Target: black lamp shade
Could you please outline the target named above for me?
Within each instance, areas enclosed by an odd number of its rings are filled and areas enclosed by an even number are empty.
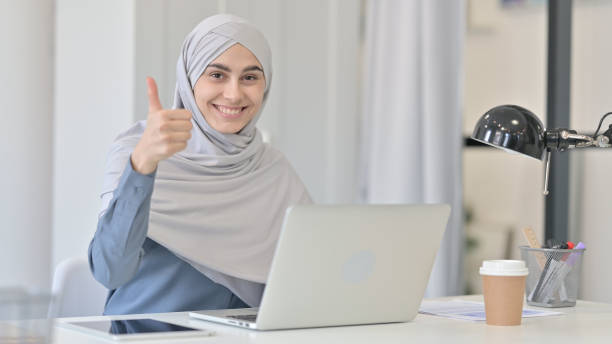
[[[501,105],[493,108],[486,112],[480,119],[476,125],[472,137],[475,140],[502,149],[520,153],[540,160],[544,160],[545,154],[544,128],[541,122],[531,111],[515,105]]]

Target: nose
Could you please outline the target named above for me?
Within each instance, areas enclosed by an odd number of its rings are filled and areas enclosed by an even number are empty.
[[[236,104],[240,102],[242,95],[242,91],[238,80],[229,80],[231,81],[227,82],[224,88],[224,92],[223,94],[226,99],[232,103]]]

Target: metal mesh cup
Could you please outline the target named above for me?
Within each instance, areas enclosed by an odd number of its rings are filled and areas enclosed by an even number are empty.
[[[530,272],[526,280],[525,290],[527,303],[532,306],[549,307],[562,307],[575,306],[578,292],[579,280],[581,266],[584,249],[550,249],[532,248],[525,246],[520,246],[521,258],[525,261]]]

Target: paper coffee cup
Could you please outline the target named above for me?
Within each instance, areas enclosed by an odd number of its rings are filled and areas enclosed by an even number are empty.
[[[495,325],[508,326],[521,324],[525,282],[528,271],[524,261],[520,260],[484,260],[479,272],[482,276],[486,318],[486,323],[490,325]]]

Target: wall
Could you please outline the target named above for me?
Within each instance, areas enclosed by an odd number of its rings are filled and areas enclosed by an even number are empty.
[[[500,7],[498,0],[471,0],[468,9],[468,27],[465,51],[466,75],[464,129],[466,135],[471,134],[475,124],[482,114],[494,106],[504,104],[519,104],[535,113],[545,122],[546,101],[547,7],[544,3],[521,7]],[[485,17],[486,21],[479,19]]]
[[[580,152],[574,151],[571,156],[574,188],[572,197],[574,213],[572,222],[580,233],[579,237],[587,246],[584,261],[580,297],[589,300],[612,302],[612,271],[605,262],[610,262],[609,245],[612,241],[611,219],[612,209],[609,193],[612,188],[611,172],[612,168],[612,149],[592,149]],[[595,0],[575,0],[573,16],[572,59],[571,127],[584,133],[593,133],[603,114],[612,111],[612,100],[609,83],[612,78],[612,70],[610,66],[610,56],[612,56],[612,43],[609,38],[612,31],[608,21],[612,16],[612,2]],[[602,126],[604,132],[612,122],[610,115]]]
[[[3,160],[0,172],[0,274],[0,286],[28,286],[34,288],[45,288],[49,282],[51,249],[49,243],[51,236],[51,203],[52,127],[53,123],[52,110],[53,46],[53,0],[48,0],[0,1],[0,41],[2,45],[0,56],[0,117],[2,121],[0,140],[0,154]]]
[[[55,79],[54,163],[53,184],[54,188],[53,205],[53,267],[64,258],[75,256],[86,257],[88,245],[95,231],[100,204],[97,197],[100,193],[106,155],[112,139],[133,121],[133,106],[134,6],[132,1],[116,0],[101,1],[93,0],[57,0],[56,6]]]
[[[504,104],[516,104],[531,110],[545,121],[546,96],[547,8],[545,2],[515,7],[501,7],[497,0],[473,0],[468,3],[468,30],[466,34],[465,60],[464,135],[470,136],[477,121],[489,108]],[[520,258],[518,246],[525,244],[520,230],[525,227],[532,227],[542,241],[544,230],[544,202],[543,189],[544,165],[538,160],[518,155],[513,155],[487,147],[470,147],[464,149],[464,205],[471,216],[470,222],[466,223],[466,234],[470,244],[465,257],[466,291],[472,293],[481,293],[481,287],[478,267],[483,259]]]

